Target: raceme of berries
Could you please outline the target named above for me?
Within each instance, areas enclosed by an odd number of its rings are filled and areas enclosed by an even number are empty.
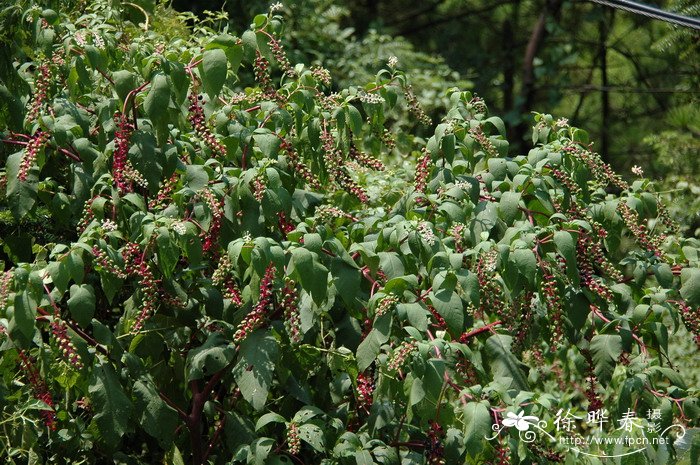
[[[409,110],[412,115],[421,123],[426,126],[430,126],[432,122],[431,118],[426,114],[421,104],[419,103],[417,98],[414,93],[411,85],[404,85],[404,96],[408,105]]]
[[[320,137],[323,144],[323,156],[326,169],[331,178],[335,178],[342,167],[343,157],[342,151],[336,146],[336,142],[330,130],[327,130],[324,122],[324,127]]]
[[[680,300],[675,302],[679,309],[681,317],[689,331],[693,336],[696,345],[700,348],[700,308],[696,308],[694,309],[684,301]]]
[[[615,173],[609,165],[602,161],[599,155],[577,145],[567,145],[562,150],[581,162],[586,165],[598,182],[604,186],[611,184],[621,190],[629,190],[629,185],[619,175]]]
[[[296,226],[288,219],[285,212],[278,212],[277,216],[278,218],[278,226],[281,233],[286,237],[287,234],[295,230]]]
[[[435,320],[435,324],[441,329],[445,330],[447,327],[446,321],[444,319],[437,311],[432,305],[428,305],[427,308]]]
[[[312,66],[311,71],[312,75],[316,81],[320,84],[322,84],[327,87],[331,85],[331,77],[330,72],[326,69],[322,67],[318,66]]]
[[[431,156],[426,147],[422,148],[422,155],[419,159],[416,166],[415,179],[414,184],[416,191],[424,193],[427,186],[427,180],[430,173],[431,165]]]
[[[46,383],[42,378],[38,369],[28,354],[24,351],[19,352],[21,370],[27,379],[34,398],[43,402],[50,408],[41,410],[41,416],[43,417],[45,425],[51,430],[55,430],[57,426],[54,404],[51,394]]]
[[[482,148],[487,155],[491,157],[498,157],[498,151],[489,137],[485,134],[480,126],[475,127],[470,129],[469,133],[474,139]]]
[[[270,74],[269,69],[269,61],[258,51],[256,51],[256,57],[254,63],[254,73],[255,79],[258,83],[260,87],[267,96],[271,93],[274,93],[272,86]]]
[[[397,304],[399,299],[394,295],[388,295],[380,300],[376,307],[375,314],[377,316],[381,316],[386,314],[391,311],[396,304]]]
[[[24,150],[24,154],[21,161],[18,174],[18,179],[23,182],[26,181],[28,174],[33,165],[39,153],[39,151],[43,149],[47,143],[51,134],[42,130],[38,130],[30,139]]]
[[[129,140],[134,129],[134,127],[123,113],[118,113],[114,115],[117,126],[114,137],[114,147],[112,167],[112,176],[115,184],[121,195],[132,191],[132,184],[126,178],[125,174],[127,171],[129,144]]]
[[[56,312],[50,325],[52,334],[56,342],[59,351],[64,358],[69,362],[71,366],[78,370],[82,368],[83,364],[80,356],[76,351],[75,347],[70,338],[67,331],[67,326],[65,322],[61,320],[59,315]]]
[[[97,196],[90,199],[84,204],[83,208],[83,212],[80,220],[77,226],[76,230],[79,235],[83,233],[94,218],[94,213],[92,209],[92,205],[97,197]]]
[[[364,373],[360,373],[357,377],[357,390],[356,399],[358,408],[368,414],[373,403],[373,396],[375,387],[375,383],[373,377]]]
[[[275,268],[274,264],[270,264],[267,268],[259,286],[260,296],[258,301],[251,311],[244,318],[239,324],[233,337],[233,343],[240,344],[256,329],[262,326],[269,311],[273,303],[273,291]]]
[[[208,252],[212,250],[218,242],[222,219],[223,219],[223,201],[218,200],[210,189],[204,189],[197,194],[207,205],[212,216],[211,222],[208,231],[202,231],[199,236],[204,239],[202,247],[204,252]]]
[[[618,203],[618,210],[627,228],[635,238],[638,244],[647,251],[651,251],[658,257],[663,260],[665,257],[664,253],[659,248],[658,239],[652,238],[648,230],[645,225],[639,223],[639,216],[636,211],[632,210],[623,200]]]
[[[472,109],[474,112],[474,114],[487,114],[487,107],[484,100],[480,97],[474,95],[469,102],[467,107]]]
[[[291,342],[295,344],[300,343],[302,338],[301,329],[301,319],[298,304],[299,298],[294,281],[286,277],[285,281],[285,285],[282,290],[282,294],[281,305],[284,311],[284,325]]]
[[[495,314],[509,326],[514,323],[514,319],[510,317],[508,310],[503,299],[503,290],[495,278],[495,273],[498,256],[497,250],[493,249],[480,255],[477,264],[477,268],[476,272],[479,284],[481,297],[480,300],[479,316],[486,314]]]
[[[462,378],[464,385],[468,387],[474,386],[480,384],[479,377],[478,373],[474,365],[474,363],[465,356],[461,356],[458,361],[455,365],[455,372]]]
[[[560,346],[563,335],[562,328],[563,330],[563,306],[560,295],[556,278],[552,275],[547,267],[543,267],[543,276],[541,286],[541,294],[548,313],[552,347],[556,349]]]
[[[92,251],[94,259],[94,264],[98,267],[107,272],[121,279],[127,279],[127,274],[109,257],[108,253],[97,246],[93,246]]]
[[[285,152],[288,160],[290,164],[300,178],[309,186],[316,189],[321,189],[321,184],[316,176],[306,164],[301,159],[299,155],[290,143],[286,140],[282,142],[281,147]]]
[[[613,295],[608,286],[595,277],[593,265],[591,261],[591,257],[588,252],[590,243],[592,240],[587,234],[582,234],[578,237],[576,252],[580,278],[582,285],[589,288],[593,293],[599,295],[609,302],[613,300]]]
[[[289,454],[294,455],[299,454],[301,447],[301,441],[299,433],[298,425],[294,422],[289,422],[287,425],[286,440]]]
[[[598,394],[596,389],[598,382],[597,377],[595,374],[595,366],[591,354],[589,350],[582,350],[581,352],[586,362],[586,372],[588,380],[588,384],[586,390],[586,397],[589,403],[587,408],[588,412],[600,410],[604,405]]]
[[[9,292],[13,277],[13,273],[9,272],[0,272],[0,311],[3,311],[7,307]]]
[[[275,37],[270,37],[268,44],[273,55],[279,66],[282,71],[291,77],[294,77],[296,74],[289,61],[287,57],[286,53],[283,48],[279,41]]]
[[[267,188],[265,175],[262,173],[258,173],[252,181],[253,193],[254,198],[259,202],[262,202],[265,192]]]
[[[157,194],[156,198],[150,200],[148,204],[148,208],[151,209],[162,208],[166,207],[170,204],[172,195],[179,180],[179,175],[175,172],[171,177],[164,182],[161,187]]]
[[[511,465],[511,460],[510,458],[511,452],[510,448],[507,443],[501,443],[496,449],[496,460],[495,465]]]
[[[341,219],[339,218],[348,219],[352,221],[356,220],[353,216],[345,212],[339,208],[334,206],[328,205],[321,205],[315,208],[315,216],[319,221],[323,223],[327,223],[331,222],[335,219]]]
[[[226,155],[227,151],[225,146],[216,137],[209,126],[204,114],[202,106],[203,96],[190,93],[188,97],[190,104],[188,108],[188,119],[198,137],[203,141],[207,147],[211,150],[213,158],[223,159]]]
[[[417,232],[420,236],[422,240],[430,246],[432,246],[436,244],[438,240],[429,223],[425,222],[420,222],[417,227]]]
[[[381,171],[385,169],[384,164],[379,160],[359,150],[354,143],[351,143],[349,147],[349,157],[354,160],[362,166],[376,170]]]
[[[150,266],[138,244],[134,243],[129,243],[122,249],[122,254],[125,264],[126,274],[137,277],[139,284],[139,290],[142,294],[141,303],[141,309],[136,317],[132,327],[132,333],[139,333],[146,321],[155,313],[159,300],[159,291],[160,281],[155,278]]]
[[[426,463],[430,465],[441,465],[445,464],[443,440],[445,435],[444,430],[437,421],[430,420],[430,425],[425,442],[425,447],[424,451],[427,461]]]
[[[467,246],[465,236],[466,231],[468,231],[467,227],[462,223],[456,223],[452,225],[449,231],[450,234],[454,240],[455,252],[460,253],[464,252]]]
[[[345,168],[341,168],[336,171],[335,175],[335,179],[339,186],[349,193],[353,195],[359,199],[361,203],[366,203],[369,199],[369,198],[365,190],[356,182],[352,178],[347,172]]]
[[[383,128],[381,135],[380,133],[380,138],[382,142],[387,148],[388,150],[392,150],[396,147],[396,142],[393,133],[387,128]]]
[[[34,93],[29,106],[29,110],[26,117],[28,122],[35,122],[42,108],[46,102],[51,81],[52,75],[50,66],[47,61],[37,67],[34,85]]]
[[[228,253],[225,253],[220,257],[218,266],[212,276],[212,280],[213,284],[221,289],[224,297],[230,300],[235,306],[240,307],[242,304],[242,300],[239,289],[234,278],[233,266]]]
[[[387,363],[387,369],[393,372],[397,371],[403,367],[407,360],[418,348],[417,342],[413,340],[402,342],[399,346],[394,349]]]

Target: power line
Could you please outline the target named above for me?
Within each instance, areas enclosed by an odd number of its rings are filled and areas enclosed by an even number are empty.
[[[655,7],[629,0],[589,0],[595,3],[630,12],[682,26],[700,30],[700,18],[686,16],[679,14],[666,11]]]

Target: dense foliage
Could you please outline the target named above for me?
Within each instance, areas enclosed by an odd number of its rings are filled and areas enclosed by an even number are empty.
[[[688,339],[700,345],[700,242],[680,236],[652,181],[640,177],[629,184],[592,152],[586,132],[548,115],[537,114],[529,154],[510,157],[504,121],[489,114],[485,101],[457,88],[446,90],[447,114],[437,123],[426,113],[394,58],[367,83],[333,88],[329,70],[291,63],[281,42],[286,33],[276,5],[239,36],[204,24],[189,32],[171,10],[138,2],[115,7],[108,1],[37,7],[20,2],[3,10],[0,118],[3,222],[0,240],[4,270],[0,276],[0,424],[0,456],[14,463],[459,463],[601,463],[600,455],[619,453],[612,444],[584,451],[543,437],[523,442],[513,418],[536,415],[552,438],[565,435],[554,422],[563,411],[584,419],[589,412],[608,412],[611,423],[600,433],[622,435],[615,419],[635,410],[647,436],[669,438],[668,444],[652,445],[622,460],[668,463],[697,452],[698,390],[675,371],[667,340],[683,325]],[[407,110],[426,138],[398,133],[395,116]],[[643,415],[658,410],[655,430]],[[411,160],[409,170],[395,159]]]

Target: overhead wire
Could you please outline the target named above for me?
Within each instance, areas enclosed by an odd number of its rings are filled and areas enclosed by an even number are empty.
[[[687,16],[671,12],[648,5],[629,0],[588,0],[590,1],[599,4],[641,15],[660,20],[676,25],[700,30],[700,18]]]

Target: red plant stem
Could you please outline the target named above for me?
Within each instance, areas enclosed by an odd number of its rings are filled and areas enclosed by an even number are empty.
[[[2,142],[19,145],[27,146],[30,143],[28,142],[18,141],[6,139],[3,139]]]
[[[489,331],[491,331],[493,327],[500,325],[502,323],[501,319],[496,321],[488,324],[482,327],[473,330],[463,335],[463,337],[465,340],[475,336],[482,333]]]
[[[648,353],[646,345],[640,337],[630,330],[633,339],[636,341],[640,348],[640,352],[645,355],[649,354]],[[595,305],[591,305],[590,308],[592,314],[598,317],[607,324],[611,323],[612,321],[604,316],[599,309]],[[622,326],[618,325],[615,328],[619,330]]]

